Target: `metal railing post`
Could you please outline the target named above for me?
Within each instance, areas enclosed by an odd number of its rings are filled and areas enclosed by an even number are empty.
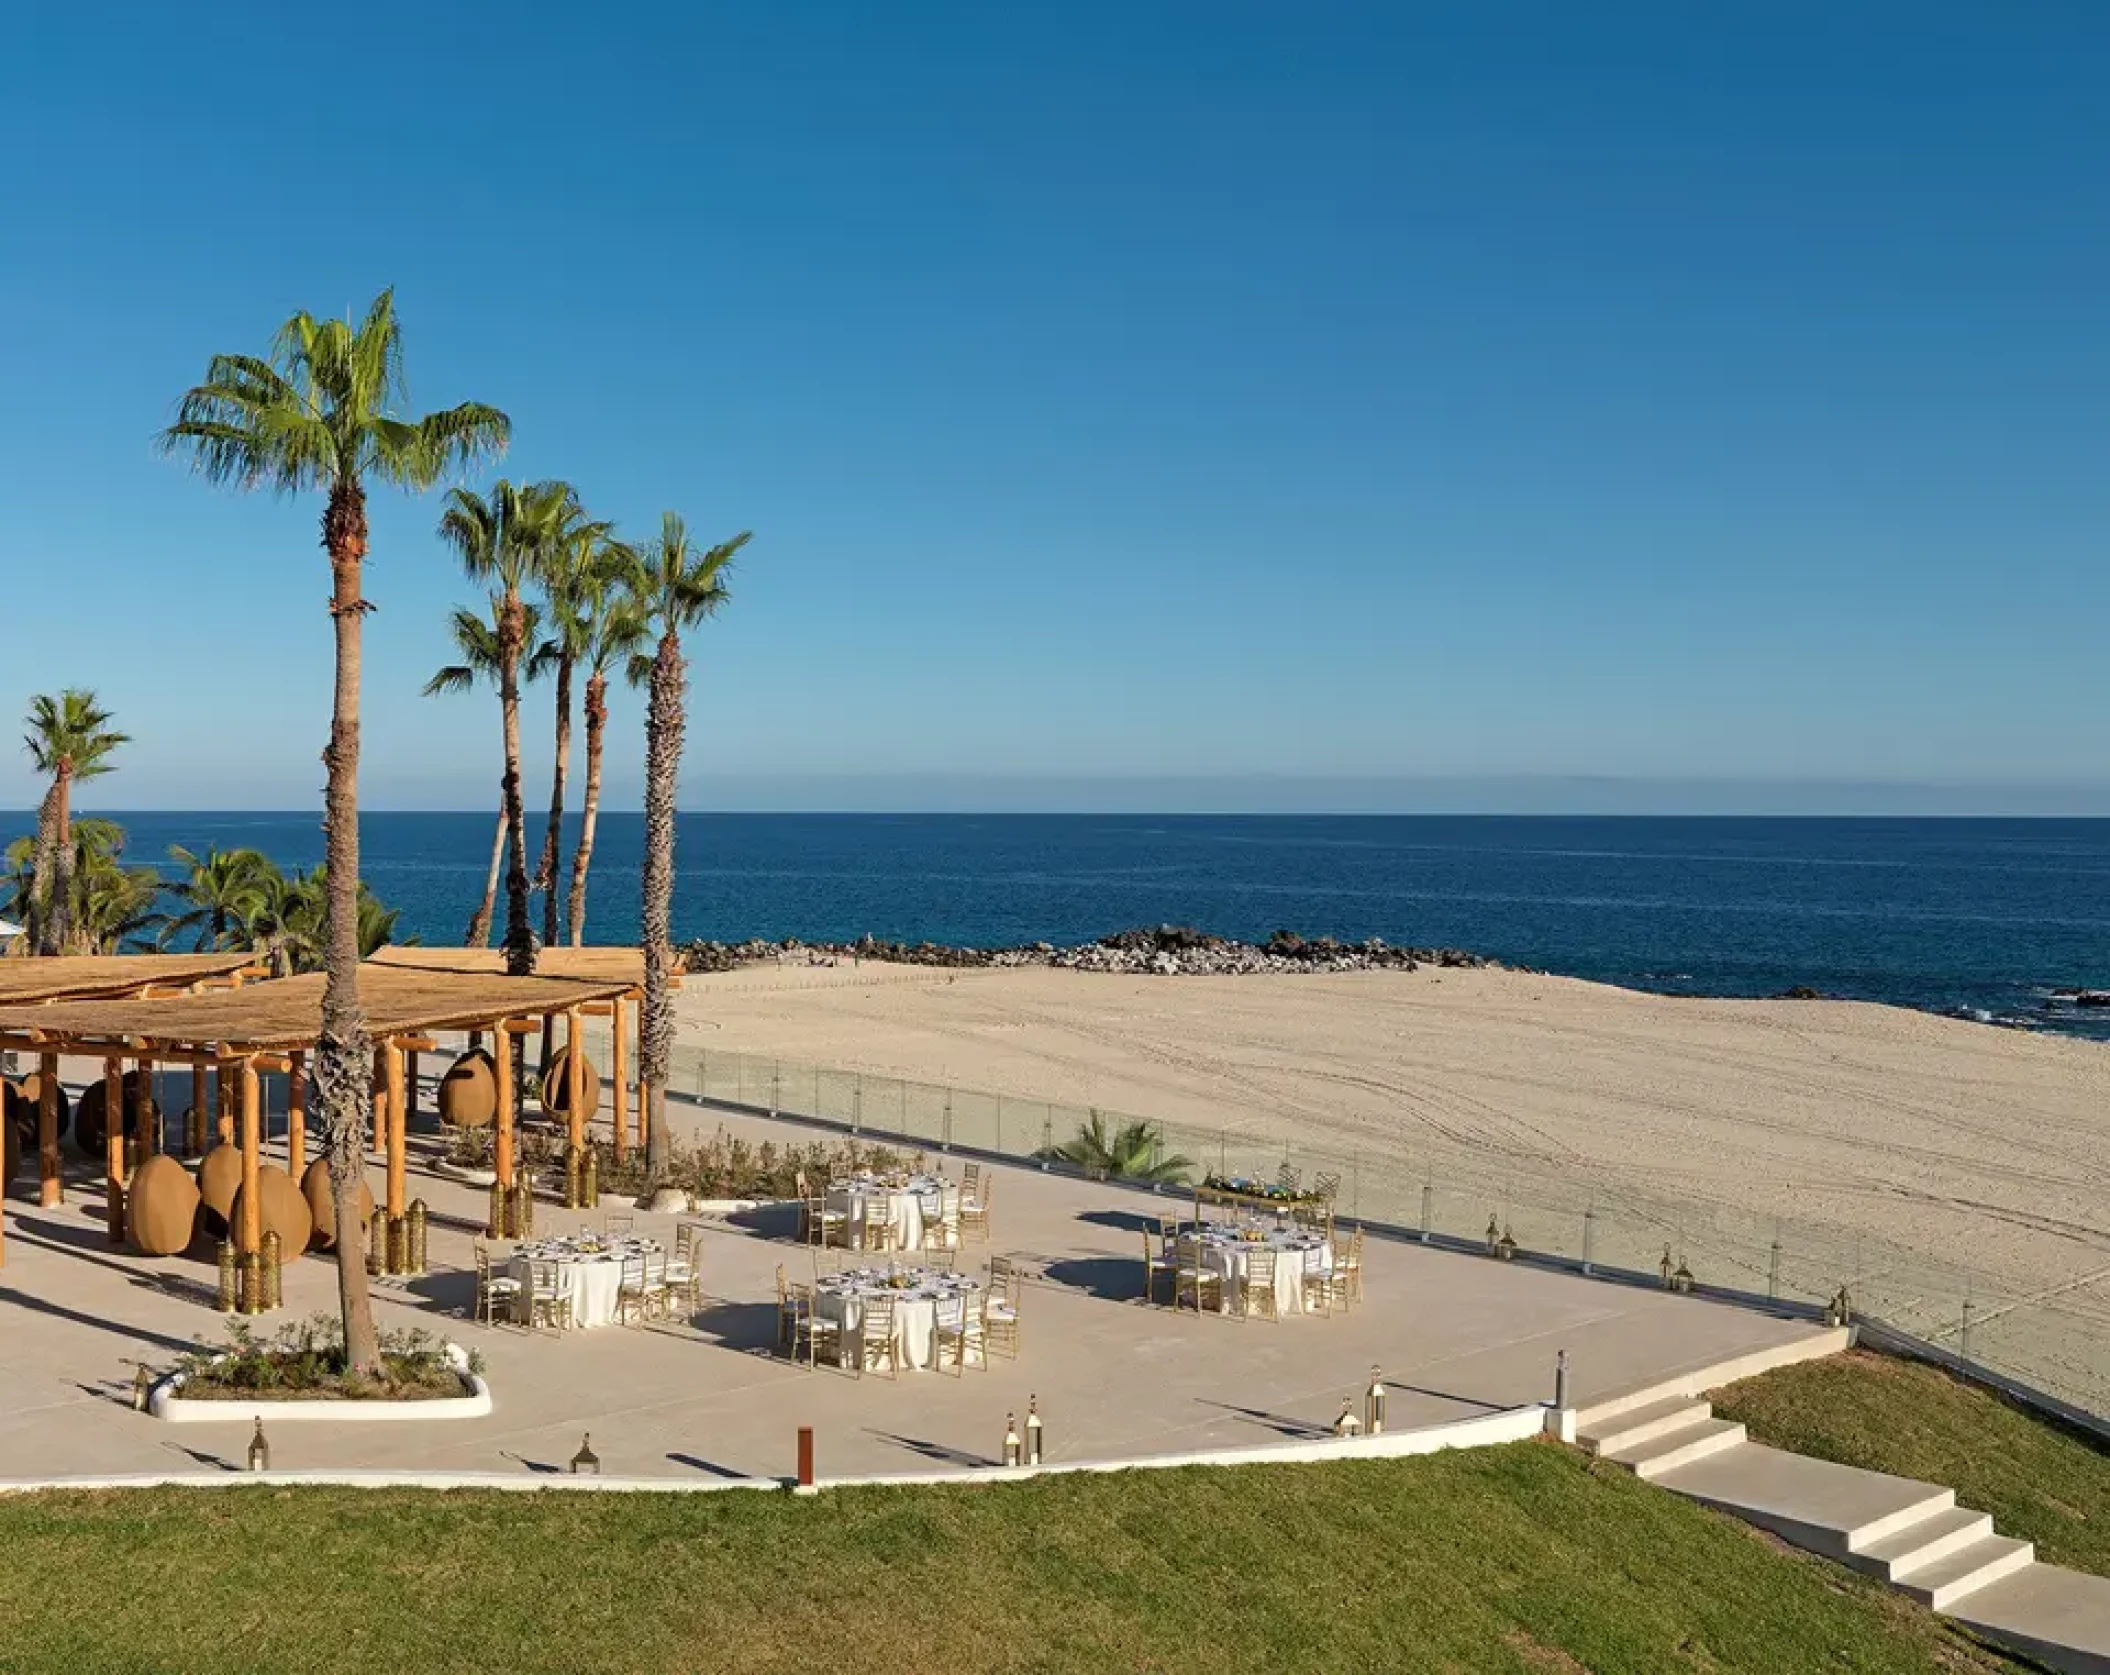
[[[1433,1184],[1425,1180],[1421,1192],[1421,1201],[1419,1235],[1420,1242],[1425,1245],[1431,1242]]]
[[[941,1149],[950,1153],[953,1141],[953,1090],[949,1085],[944,1091],[942,1142]]]

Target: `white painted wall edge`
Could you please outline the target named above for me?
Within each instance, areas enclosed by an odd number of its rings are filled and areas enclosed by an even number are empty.
[[[1491,1446],[1535,1437],[1548,1427],[1549,1409],[1533,1406],[1380,1436],[1193,1452],[1175,1456],[1046,1463],[1041,1466],[821,1479],[812,1492],[845,1487],[948,1485],[1019,1481],[1037,1476],[1196,1466],[1316,1463],[1349,1459],[1402,1458],[1456,1448]],[[787,1488],[788,1478],[632,1478],[540,1473],[279,1470],[257,1473],[226,1471],[0,1480],[0,1495],[73,1490],[230,1487],[264,1485],[388,1489],[689,1493]]]
[[[450,1340],[441,1346],[449,1364],[469,1388],[465,1396],[412,1401],[358,1400],[275,1400],[260,1394],[252,1403],[235,1399],[183,1399],[179,1393],[186,1375],[172,1373],[151,1386],[147,1410],[153,1418],[174,1423],[253,1423],[260,1415],[268,1414],[272,1423],[393,1423],[476,1418],[489,1415],[494,1407],[492,1392],[483,1375],[471,1372],[468,1354]]]

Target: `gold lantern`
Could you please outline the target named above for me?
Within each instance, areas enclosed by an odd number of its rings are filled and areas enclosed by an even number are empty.
[[[267,1472],[270,1467],[270,1448],[259,1416],[255,1421],[255,1430],[247,1449],[247,1467],[250,1472]]]
[[[494,1241],[507,1239],[508,1199],[505,1187],[494,1178],[489,1191],[489,1212],[487,1220],[487,1236]]]
[[[424,1199],[412,1200],[408,1213],[408,1273],[421,1274],[427,1271],[428,1211]]]
[[[1037,1408],[1037,1395],[1029,1395],[1029,1406],[1025,1434],[1025,1464],[1036,1466],[1042,1464],[1044,1441],[1044,1425]]]
[[[232,1239],[221,1239],[218,1248],[218,1274],[217,1311],[228,1315],[236,1312],[238,1304],[236,1251]]]
[[[601,1462],[599,1457],[590,1447],[590,1433],[582,1433],[582,1445],[569,1463],[571,1474],[601,1475]]]
[[[265,1309],[276,1309],[282,1303],[282,1242],[279,1233],[274,1229],[265,1232],[261,1259],[262,1305]]]
[[[1378,1367],[1374,1364],[1371,1369],[1371,1379],[1364,1396],[1364,1428],[1369,1435],[1376,1436],[1383,1432],[1385,1423],[1387,1399],[1387,1392]]]
[[[1021,1463],[1022,1443],[1016,1422],[1015,1413],[1007,1413],[1005,1430],[1002,1447],[1002,1462],[1005,1467],[1018,1467]]]

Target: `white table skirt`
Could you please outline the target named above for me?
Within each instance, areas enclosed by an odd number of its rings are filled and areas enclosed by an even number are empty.
[[[936,1333],[941,1307],[948,1325],[957,1322],[960,1309],[979,1306],[978,1292],[944,1299],[897,1295],[894,1306],[895,1342],[901,1365],[916,1370],[934,1370],[939,1364]],[[859,1292],[822,1289],[815,1293],[814,1308],[817,1316],[842,1326],[840,1365],[853,1368],[861,1354],[865,1296]]]
[[[834,1186],[827,1193],[826,1208],[847,1217],[850,1240],[856,1248],[864,1248],[867,1217],[888,1216],[896,1231],[895,1247],[905,1251],[920,1250],[937,1243],[939,1222],[934,1217],[943,1199],[936,1193],[926,1195],[913,1188],[887,1188],[856,1186]]]
[[[625,1263],[616,1256],[598,1257],[553,1258],[559,1289],[570,1293],[573,1324],[583,1329],[614,1325]],[[516,1254],[509,1263],[509,1273],[520,1285],[517,1307],[519,1317],[524,1323],[530,1319],[532,1285],[529,1258]]]
[[[1192,1239],[1183,1242],[1199,1248],[1202,1268],[1224,1276],[1222,1313],[1237,1313],[1242,1309],[1244,1288],[1251,1255],[1272,1247],[1241,1242],[1236,1244]],[[1307,1312],[1304,1283],[1310,1252],[1296,1249],[1277,1249],[1275,1266],[1277,1307],[1282,1314]],[[1333,1263],[1330,1244],[1317,1246],[1317,1260],[1320,1271],[1330,1273]]]

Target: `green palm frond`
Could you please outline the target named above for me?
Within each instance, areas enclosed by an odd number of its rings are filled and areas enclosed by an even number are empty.
[[[110,729],[111,713],[98,703],[92,690],[69,688],[56,695],[38,694],[31,699],[24,744],[37,772],[47,775],[57,774],[63,765],[75,780],[98,777],[114,767],[106,758],[130,740],[128,735]]]
[[[471,402],[411,420],[393,411],[405,399],[401,335],[390,290],[383,290],[359,323],[317,319],[303,311],[290,317],[274,336],[269,356],[215,355],[208,363],[205,379],[180,399],[175,420],[158,439],[163,452],[184,454],[208,481],[244,489],[266,488],[285,494],[374,477],[413,489],[425,489],[460,468],[502,452],[509,438],[509,420],[495,408]]]

